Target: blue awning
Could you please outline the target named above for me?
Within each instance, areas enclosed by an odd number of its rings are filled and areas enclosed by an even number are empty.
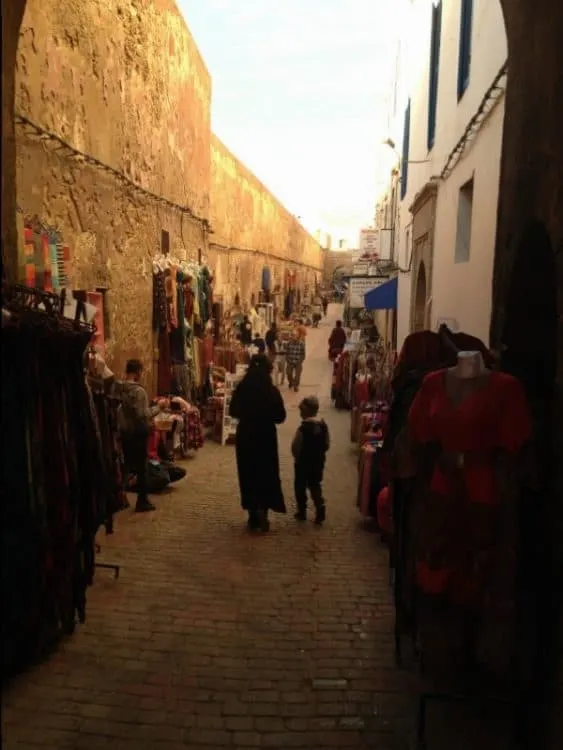
[[[364,305],[366,310],[382,310],[397,309],[398,283],[397,276],[371,290],[364,295]]]

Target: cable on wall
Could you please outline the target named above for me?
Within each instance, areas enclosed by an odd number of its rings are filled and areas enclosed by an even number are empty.
[[[16,113],[14,117],[15,124],[24,130],[26,134],[36,137],[41,141],[56,145],[54,151],[60,152],[80,163],[86,164],[111,176],[134,193],[148,198],[153,201],[180,212],[198,222],[206,232],[211,228],[208,220],[195,214],[188,206],[183,206],[140,186],[120,171],[104,163],[98,159],[75,148],[56,134],[52,133],[23,115]]]
[[[506,61],[502,66],[484,95],[476,111],[469,121],[467,126],[463,134],[447,158],[445,165],[439,176],[442,180],[447,179],[451,174],[463,156],[468,146],[475,138],[479,132],[485,120],[506,90],[507,77],[508,71],[508,65]]]
[[[257,255],[286,263],[287,264],[300,267],[318,272],[322,272],[322,267],[313,266],[303,262],[289,259],[271,252],[223,245],[218,243],[210,242],[209,245],[210,249],[215,249],[230,252],[238,252]]]

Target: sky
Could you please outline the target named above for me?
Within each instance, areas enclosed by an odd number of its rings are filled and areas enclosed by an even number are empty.
[[[397,51],[397,0],[176,0],[212,75],[212,126],[216,134],[311,232],[320,229],[332,233],[334,242],[344,237],[352,247],[357,244],[359,228],[372,224],[376,197],[382,176],[377,174],[378,154],[388,127]]]

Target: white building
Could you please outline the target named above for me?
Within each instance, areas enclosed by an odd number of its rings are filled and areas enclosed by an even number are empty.
[[[504,106],[505,64],[507,53],[505,27],[499,0],[404,0],[404,27],[396,84],[397,111],[391,121],[390,140],[396,144],[395,164],[400,163],[399,198],[393,211],[394,179],[378,205],[388,212],[384,220],[393,222],[395,259],[399,267],[399,298],[397,316],[397,341],[399,348],[410,331],[436,327],[443,320],[460,329],[488,341],[492,294],[492,279]]]

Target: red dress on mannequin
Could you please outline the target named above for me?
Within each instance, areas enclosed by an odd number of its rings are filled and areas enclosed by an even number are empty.
[[[409,431],[416,444],[436,446],[436,460],[432,461],[425,482],[427,491],[422,503],[416,566],[416,583],[425,594],[444,595],[455,603],[468,605],[477,604],[484,583],[482,557],[495,543],[495,532],[502,495],[498,480],[496,462],[500,452],[516,455],[531,435],[531,418],[524,391],[519,381],[507,374],[491,372],[482,385],[457,405],[452,401],[446,389],[446,369],[427,375],[409,413]]]
[[[517,488],[510,468],[520,450],[531,436],[532,424],[525,393],[519,381],[504,373],[490,372],[469,396],[456,403],[450,396],[447,384],[448,370],[440,370],[427,375],[411,407],[408,420],[410,435],[425,457],[424,466],[418,475],[411,516],[410,574],[418,595],[418,627],[423,651],[431,658],[445,658],[444,664],[455,670],[456,654],[470,653],[483,665],[499,674],[507,672],[514,643],[510,637],[514,620],[517,536]]]

